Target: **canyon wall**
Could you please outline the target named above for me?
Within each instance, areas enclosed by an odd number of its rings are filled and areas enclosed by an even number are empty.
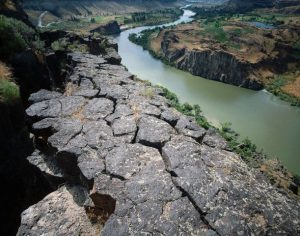
[[[212,80],[214,80],[238,86],[256,90],[262,89],[263,85],[251,75],[254,66],[247,62],[240,60],[233,55],[225,51],[221,50],[214,50],[208,48],[204,50],[190,50],[183,48],[178,48],[170,46],[174,40],[170,35],[166,33],[163,38],[161,42],[161,51],[164,57],[178,68],[189,72],[194,75],[203,77]]]
[[[275,235],[296,235],[300,233],[299,223],[300,202],[272,186],[261,173],[247,166],[238,155],[230,151],[226,141],[213,129],[206,130],[196,124],[195,120],[180,113],[171,107],[162,90],[147,83],[136,79],[120,63],[110,59],[115,54],[95,55],[75,52],[68,55],[69,75],[66,80],[66,89],[60,92],[42,90],[31,95],[29,99],[31,105],[26,112],[35,141],[36,150],[27,159],[58,189],[23,212],[21,224],[17,235],[74,235],[136,235],[140,234],[153,235],[260,235],[264,234]]]

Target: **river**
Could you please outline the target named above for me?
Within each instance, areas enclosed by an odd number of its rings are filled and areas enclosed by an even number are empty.
[[[140,27],[124,31],[118,36],[115,39],[119,46],[119,53],[122,58],[122,64],[126,66],[131,73],[136,75],[141,79],[148,80],[154,84],[158,84],[167,88],[171,91],[177,94],[181,102],[187,102],[191,104],[199,104],[205,115],[211,123],[216,124],[227,122],[232,122],[232,128],[240,134],[242,138],[248,137],[256,144],[259,150],[262,149],[270,156],[279,158],[288,169],[297,174],[300,174],[300,109],[292,106],[269,93],[264,90],[260,91],[254,91],[205,79],[177,69],[164,64],[150,55],[148,51],[143,50],[140,46],[131,43],[128,39],[129,33],[138,33],[145,29],[154,28],[152,27]],[[176,21],[167,25],[173,25],[178,23],[191,21],[194,13],[188,10],[184,10],[184,14]]]

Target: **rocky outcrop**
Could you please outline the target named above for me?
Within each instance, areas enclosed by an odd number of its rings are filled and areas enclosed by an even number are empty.
[[[223,50],[214,50],[208,48],[204,50],[190,50],[183,48],[176,49],[178,48],[174,47],[174,49],[171,45],[176,39],[166,33],[161,43],[161,47],[163,55],[168,61],[172,63],[178,68],[190,72],[191,74],[203,77],[207,79],[219,81],[225,83],[232,84],[238,86],[256,90],[259,90],[263,88],[263,86],[261,82],[251,77],[251,73],[255,66],[248,62],[240,60],[236,57],[230,53]]]
[[[90,31],[91,33],[95,32],[100,33],[105,35],[109,35],[118,34],[121,32],[120,27],[117,21],[112,21],[110,22],[109,22],[103,25],[101,25],[94,29]]]
[[[299,225],[300,203],[269,184],[261,174],[247,166],[239,156],[227,150],[226,141],[213,130],[208,131],[198,126],[192,118],[182,115],[170,106],[161,89],[153,87],[135,79],[123,66],[109,64],[103,56],[78,53],[72,53],[67,56],[72,69],[68,78],[67,92],[60,93],[43,90],[30,96],[31,105],[26,111],[36,142],[37,150],[27,159],[34,165],[51,181],[61,179],[66,184],[23,212],[18,235],[71,235],[75,234],[86,235],[165,235],[263,235],[296,235],[300,233]],[[144,93],[150,89],[153,93]]]
[[[219,81],[225,83],[232,84],[237,86],[251,89],[255,90],[259,90],[263,88],[263,85],[258,81],[254,79],[249,78],[250,72],[252,68],[251,64],[241,61],[231,54],[224,51],[216,51],[207,50],[203,51],[193,51],[187,52],[182,60],[178,61],[177,66],[179,68],[190,72],[194,75],[200,76],[209,79]]]

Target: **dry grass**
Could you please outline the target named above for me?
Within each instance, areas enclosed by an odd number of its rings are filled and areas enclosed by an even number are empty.
[[[4,63],[0,62],[0,102],[11,103],[17,101],[20,97],[20,90],[18,86],[13,80],[13,75],[11,69],[7,66]]]
[[[139,120],[141,112],[141,108],[136,104],[132,104],[134,105],[131,105],[131,110],[132,108],[134,118],[136,122]]]
[[[0,80],[4,80],[11,81],[12,79],[12,72],[10,68],[4,64],[5,63],[0,62]]]
[[[298,98],[300,98],[300,76],[296,77],[294,81],[284,86],[282,89],[285,93],[292,95]]]
[[[151,98],[149,99],[153,98],[154,94],[155,95],[154,89],[150,87],[148,88],[147,88],[143,91],[142,91],[140,95],[145,96],[143,97]]]
[[[64,95],[67,96],[71,96],[72,94],[78,90],[78,86],[77,85],[70,82],[66,84],[65,89]]]
[[[84,122],[86,119],[85,115],[83,114],[84,110],[86,104],[85,104],[76,111],[72,114],[71,113],[71,118],[79,120],[81,123],[85,123]]]

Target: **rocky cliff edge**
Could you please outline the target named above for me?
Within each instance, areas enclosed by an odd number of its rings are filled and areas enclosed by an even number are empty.
[[[80,53],[71,53],[68,57],[70,68],[70,73],[64,93],[42,90],[30,96],[31,105],[26,111],[34,134],[37,149],[27,160],[38,168],[57,190],[23,212],[18,235],[165,235],[300,235],[300,203],[269,184],[261,174],[247,166],[238,155],[227,150],[226,141],[216,133],[208,131],[196,124],[194,120],[181,114],[170,107],[161,90],[141,81],[136,80],[123,66],[108,64],[109,56],[103,57]]]

